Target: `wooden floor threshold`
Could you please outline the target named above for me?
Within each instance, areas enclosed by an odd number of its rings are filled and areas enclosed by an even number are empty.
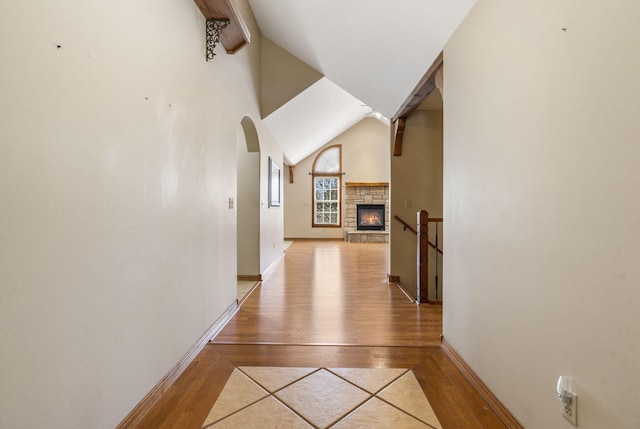
[[[399,346],[395,345],[368,344],[364,343],[326,343],[302,342],[294,343],[272,342],[265,341],[263,342],[253,342],[219,341],[212,339],[208,344],[217,345],[228,345],[251,346],[281,346],[304,347],[323,347],[366,348],[378,348],[382,349],[389,348],[441,348],[440,344],[436,342],[429,342],[421,344],[409,345],[404,345]]]

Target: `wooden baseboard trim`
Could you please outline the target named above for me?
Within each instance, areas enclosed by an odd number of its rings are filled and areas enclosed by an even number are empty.
[[[511,413],[484,383],[467,363],[449,343],[445,340],[444,336],[441,336],[441,348],[445,354],[449,357],[464,376],[508,429],[524,429],[524,427]]]
[[[400,283],[400,276],[399,276],[388,274],[388,282],[393,283]]]
[[[256,274],[258,275],[237,275],[237,280],[240,281],[262,281],[262,275],[260,274]]]
[[[182,373],[204,347],[210,341],[218,334],[238,310],[238,304],[235,300],[232,305],[228,308],[200,338],[183,357],[151,390],[133,409],[122,421],[115,429],[138,428],[147,414],[155,405],[163,394],[168,390],[171,385]]]
[[[427,300],[427,303],[433,305],[440,305],[440,307],[443,303],[443,301],[441,300]]]

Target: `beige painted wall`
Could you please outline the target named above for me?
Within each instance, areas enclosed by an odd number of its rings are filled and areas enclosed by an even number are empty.
[[[243,115],[259,118],[260,70],[260,34],[245,0],[238,1],[254,36],[252,45],[229,57],[220,46],[213,62],[204,61],[204,20],[194,3],[163,0],[84,2],[64,0],[53,2],[1,2],[0,49],[3,61],[0,77],[0,229],[0,427],[113,428],[212,325],[236,298],[236,211],[228,208],[228,198],[236,196],[236,134]],[[261,222],[270,239],[283,236],[281,211],[261,214]],[[264,166],[268,156],[282,158],[282,152],[258,120]],[[260,254],[266,266],[283,251],[269,247]],[[266,202],[266,187],[263,183],[259,193]]]
[[[294,56],[266,37],[262,37],[262,87],[261,108],[262,118],[266,117],[324,76]]]
[[[560,404],[554,392],[559,375],[573,376],[579,400],[578,424],[582,429],[639,428],[638,391],[640,384],[640,263],[640,227],[637,198],[640,187],[640,84],[640,28],[637,24],[640,3],[631,0],[514,2],[509,0],[480,0],[445,48],[445,236],[446,242],[444,320],[444,335],[527,429],[559,429],[571,427],[560,415]]]
[[[313,163],[318,153],[325,147],[337,144],[342,144],[343,182],[389,182],[389,127],[374,118],[366,118],[299,163],[295,166],[294,175],[295,180],[293,184],[289,183],[288,170],[285,178],[284,191],[287,203],[285,207],[285,237],[296,238],[343,238],[343,228],[311,228],[312,212],[312,180],[309,174],[312,170]]]
[[[399,276],[402,285],[415,299],[417,293],[416,252],[416,235],[409,230],[403,230],[403,225],[393,218],[397,215],[417,230],[417,211],[427,210],[430,217],[442,217],[443,174],[442,147],[443,136],[442,131],[442,110],[418,110],[407,120],[401,156],[391,156],[391,219],[390,254],[390,273],[395,276]],[[435,299],[434,265],[429,263],[430,284],[429,299]],[[435,225],[430,225],[430,240],[435,244]],[[434,253],[430,249],[429,260],[435,262]],[[439,290],[440,295],[442,290],[440,285]],[[443,229],[439,229],[440,235]]]

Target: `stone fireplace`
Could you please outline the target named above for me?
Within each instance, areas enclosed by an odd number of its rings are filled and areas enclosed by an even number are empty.
[[[389,241],[388,231],[389,213],[389,183],[347,182],[344,185],[344,202],[343,206],[344,212],[343,224],[345,241],[354,242],[384,243]]]

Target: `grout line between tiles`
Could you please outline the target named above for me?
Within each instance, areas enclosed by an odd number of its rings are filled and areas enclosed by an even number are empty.
[[[294,414],[316,429],[321,429],[276,396],[276,393],[298,382],[303,380],[320,371],[324,370],[338,378],[366,393],[368,397],[324,428],[329,429],[345,419],[374,398],[376,398],[390,406],[430,427],[428,428],[437,429],[436,427],[409,412],[378,396],[378,394],[407,374],[413,370],[399,367],[405,371],[380,388],[373,394],[362,387],[325,367],[317,368],[308,374],[289,383],[272,392],[248,374],[238,367],[233,367],[265,391],[268,395],[253,402],[235,411],[230,414],[207,425],[201,428],[206,429],[262,401],[271,397]],[[290,368],[277,366],[273,368]],[[362,368],[365,369],[377,369],[375,368]]]
[[[238,367],[234,367],[237,369],[255,383],[257,384],[271,395],[273,395],[278,392],[310,376],[323,369],[324,368],[317,368],[313,371],[308,374],[289,383],[277,389],[272,392],[265,386],[264,386],[248,374],[243,371]],[[296,367],[271,367],[274,368],[298,368]],[[264,366],[260,368],[265,368]]]
[[[297,416],[306,422],[310,425],[315,429],[322,429],[317,426],[310,421],[285,403],[273,394],[270,396],[273,398],[283,406],[289,410]]]
[[[381,397],[377,396],[374,396],[378,399],[390,406],[413,418],[430,427],[430,428],[437,429],[434,426],[412,414],[406,410],[401,408],[386,400]]]
[[[211,423],[206,426],[202,426],[202,429],[205,429],[210,427],[240,412],[245,410],[255,404],[273,395],[268,394],[270,395],[268,395],[253,402],[229,414],[224,417],[217,420]],[[215,402],[214,405],[215,407]]]
[[[403,373],[386,384],[373,393],[368,391],[362,387],[334,372],[327,368],[322,368],[334,375],[342,379],[347,382],[373,396],[375,396],[379,393],[384,389],[392,384],[407,373],[412,369],[401,368],[397,368],[405,370]],[[358,369],[379,369],[377,368],[355,368]]]
[[[352,414],[361,407],[375,397],[374,396],[365,391],[369,396],[367,399],[361,402],[353,408],[331,423],[327,426],[326,425],[325,429],[328,429],[334,426],[339,423]]]

